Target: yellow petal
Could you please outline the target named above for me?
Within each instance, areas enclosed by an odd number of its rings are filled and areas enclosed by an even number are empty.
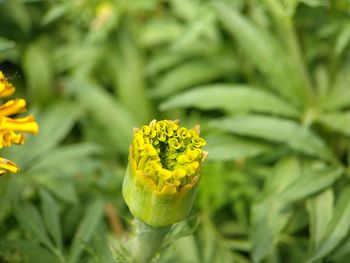
[[[26,103],[24,99],[14,99],[16,100],[11,100],[0,106],[0,116],[9,116],[11,115],[20,113],[25,111],[26,109]]]
[[[24,136],[21,134],[17,134],[12,131],[8,131],[4,132],[0,132],[0,149],[4,147],[8,147],[14,144],[23,144],[24,142]]]
[[[6,117],[0,117],[0,131],[12,131],[29,132],[34,134],[38,133],[39,128],[37,123],[32,115],[30,115],[30,116],[22,118],[17,119],[13,119]]]
[[[0,171],[1,169],[0,175],[1,173],[3,174],[5,173],[4,170],[9,171],[15,173],[19,170],[16,164],[12,162],[11,161],[4,158],[1,158],[0,156]]]
[[[185,177],[186,175],[186,171],[184,169],[178,168],[179,169],[175,169],[174,172],[174,178],[177,179],[181,179]]]
[[[173,172],[166,169],[161,169],[158,174],[158,176],[164,180],[168,180],[173,177]]]
[[[176,191],[176,186],[172,184],[166,184],[161,191],[162,194],[174,194],[178,191]]]
[[[0,98],[6,97],[12,95],[14,93],[15,89],[13,85],[7,81],[5,77],[1,71],[0,72]]]

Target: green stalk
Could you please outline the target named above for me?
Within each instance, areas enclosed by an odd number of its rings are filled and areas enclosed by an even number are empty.
[[[137,235],[132,245],[132,249],[131,253],[133,258],[136,263],[146,263],[150,262],[160,249],[162,242],[169,231],[171,227],[171,225],[163,227],[153,227],[148,225],[137,219],[135,219],[136,225],[136,233]]]
[[[290,15],[277,0],[264,0],[271,13],[274,17],[277,25],[280,31],[283,36],[284,40],[290,54],[291,59],[293,60],[293,64],[295,68],[296,73],[300,79],[303,89],[299,91],[304,94],[300,94],[305,100],[307,106],[313,103],[313,90],[311,81],[309,73],[305,64],[300,46],[293,21],[293,11]]]

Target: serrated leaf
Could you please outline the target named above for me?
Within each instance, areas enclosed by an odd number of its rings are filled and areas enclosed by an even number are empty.
[[[50,234],[54,241],[56,246],[60,249],[62,248],[62,233],[60,221],[60,216],[59,207],[56,201],[55,200],[49,193],[42,189],[40,189],[41,207],[46,227],[49,234]]]
[[[215,84],[213,85],[203,86],[175,95],[160,105],[160,110],[165,110],[177,108],[181,108],[194,107],[205,110],[221,109],[229,113],[245,112],[250,111],[268,113],[293,117],[298,116],[298,110],[282,99],[264,90],[245,85],[221,84]]]
[[[224,118],[210,122],[211,127],[241,135],[264,139],[269,141],[287,144],[291,149],[313,156],[322,158],[327,160],[332,159],[332,155],[323,141],[310,129],[302,126],[297,122],[285,119],[268,116],[254,115],[247,115],[233,118]]]
[[[350,201],[349,203],[350,195],[350,187],[345,187],[342,191],[338,201],[337,200],[336,206],[334,210],[334,214],[325,231],[319,246],[316,247],[315,251],[310,258],[310,262],[315,262],[322,259],[335,249],[341,241],[347,234],[349,230],[350,226]]]

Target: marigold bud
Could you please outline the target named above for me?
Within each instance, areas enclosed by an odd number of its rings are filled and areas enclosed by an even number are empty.
[[[186,218],[191,210],[196,190],[200,177],[200,168],[207,155],[201,148],[205,144],[205,140],[199,136],[199,126],[196,126],[193,130],[189,130],[183,127],[179,128],[179,122],[167,120],[161,121],[152,120],[149,125],[145,125],[140,129],[134,129],[133,143],[130,145],[129,158],[129,165],[124,179],[123,188],[123,196],[132,214],[138,219],[151,226],[158,227],[166,226],[180,221]]]

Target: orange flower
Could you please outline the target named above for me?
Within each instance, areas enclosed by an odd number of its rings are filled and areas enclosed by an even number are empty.
[[[6,102],[0,106],[0,148],[12,146],[14,144],[23,144],[25,140],[24,135],[16,132],[28,132],[34,134],[38,133],[39,128],[33,116],[29,116],[15,119],[10,117],[12,115],[18,114],[26,111],[26,103],[24,99],[14,99]],[[11,96],[15,92],[15,87],[10,83],[7,80],[0,70],[0,98]],[[0,157],[0,176],[4,174],[8,171],[15,173],[19,170],[16,164],[4,158]]]

